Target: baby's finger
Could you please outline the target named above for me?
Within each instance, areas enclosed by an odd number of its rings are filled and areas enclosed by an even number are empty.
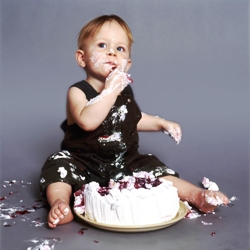
[[[182,138],[181,134],[171,131],[169,131],[169,132],[164,130],[163,132],[168,135],[178,144],[181,142],[181,136]]]

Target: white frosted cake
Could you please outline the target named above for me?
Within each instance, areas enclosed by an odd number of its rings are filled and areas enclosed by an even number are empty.
[[[179,199],[177,193],[177,189],[173,187],[172,182],[157,178],[156,179],[152,173],[142,172],[134,173],[133,176],[127,176],[118,182],[111,180],[108,187],[100,187],[97,182],[92,182],[83,186],[83,188],[75,193],[74,211],[78,214],[86,213],[84,216],[89,219],[101,223],[115,225],[142,225],[155,224],[168,221],[175,217],[179,209]]]

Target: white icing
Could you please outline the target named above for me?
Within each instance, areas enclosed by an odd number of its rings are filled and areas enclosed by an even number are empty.
[[[12,184],[16,183],[16,180],[8,181],[4,180],[5,183],[14,183]]]
[[[119,183],[115,183],[112,179],[108,185],[111,189],[107,195],[101,196],[97,191],[100,187],[98,183],[94,182],[85,185],[85,187],[80,196],[76,196],[75,199],[74,209],[76,213],[82,213],[85,209],[85,216],[90,219],[102,223],[116,225],[144,225],[148,224],[159,223],[170,220],[174,218],[179,209],[179,198],[177,194],[177,189],[173,187],[172,182],[162,179],[160,179],[161,183],[158,187],[152,187],[152,185],[147,186],[148,189],[142,188],[137,189],[134,187],[135,177],[125,176],[124,181],[128,182],[126,189],[119,189]],[[145,176],[151,176],[154,181],[155,178],[152,173],[141,172],[133,174],[137,177],[145,178]],[[84,195],[85,207],[79,207],[82,201]]]
[[[204,225],[212,225],[212,223],[208,223],[203,221],[200,222]]]
[[[190,219],[194,219],[200,217],[201,215],[196,211],[192,209],[192,208],[187,201],[182,202],[184,203],[188,210],[188,212],[186,216],[186,218]]]
[[[94,66],[96,68],[100,68],[98,67],[103,66],[105,72],[109,72],[111,71],[113,67],[119,67],[120,69],[120,71],[124,72],[127,65],[128,60],[124,59],[121,60],[121,65],[118,65],[118,61],[113,59],[111,60],[109,56],[110,53],[114,54],[115,52],[111,47],[106,53],[104,52],[94,51],[89,59]]]
[[[71,173],[72,177],[75,179],[79,179],[79,176],[73,173]]]
[[[175,171],[171,169],[167,168],[167,172],[172,175],[176,174],[175,173]]]
[[[122,59],[121,63],[121,67],[120,71],[125,72],[126,67],[128,62],[128,60],[124,59]],[[129,74],[128,76],[130,76]]]
[[[62,150],[64,151],[61,151],[51,156],[50,159],[51,161],[53,159],[54,160],[62,158],[71,159],[71,154],[66,150]]]
[[[186,206],[188,210],[191,210],[192,208],[187,201],[185,201],[183,202],[185,206]]]
[[[205,197],[206,202],[211,205],[216,206],[223,205],[224,203],[218,195],[213,196],[215,195],[213,193],[211,194],[206,194]]]
[[[234,196],[230,198],[229,202],[233,202],[232,201],[238,200],[238,198]]]
[[[67,170],[63,167],[59,167],[57,171],[58,172],[60,173],[60,177],[63,178],[65,178],[67,175]]]
[[[193,210],[189,211],[189,212],[186,216],[186,218],[193,219],[200,217],[201,215],[194,210]]]
[[[34,227],[39,227],[43,226],[46,222],[40,222],[35,220],[31,222],[36,226]]]
[[[174,130],[165,131],[164,129],[163,133],[168,135],[177,143],[175,144],[179,144],[181,142],[182,134],[181,136],[181,131],[178,129],[172,129]]]
[[[85,180],[85,177],[80,175],[81,180]]]
[[[111,135],[106,137],[99,137],[98,140],[100,142],[106,142],[117,141],[121,141],[121,132],[115,132]]]
[[[203,186],[209,190],[214,191],[219,191],[219,189],[218,185],[214,182],[210,181],[208,178],[204,177],[202,182]]]
[[[101,65],[99,64],[103,64],[105,62],[103,58],[102,57],[103,54],[100,52],[93,52],[91,58],[90,56],[90,61],[93,63],[95,68],[97,68]]]
[[[120,122],[121,121],[124,121],[127,113],[128,113],[126,106],[127,105],[122,105],[118,110],[118,112],[116,113],[114,113],[111,115],[115,117],[113,118],[119,117]]]
[[[112,53],[113,54],[116,52],[111,48],[110,48],[107,53],[108,54]]]
[[[43,179],[42,177],[40,180],[40,183],[44,183],[45,181],[44,177]]]
[[[5,203],[1,203],[0,206],[0,220],[13,219],[12,215],[16,213],[18,211],[22,211],[25,209],[22,207],[14,207],[4,208]],[[36,211],[35,209],[27,209],[27,212],[32,213]]]
[[[55,249],[55,245],[58,245],[56,244],[61,243],[61,239],[57,238],[44,238],[38,239],[37,238],[33,239],[27,240],[27,242],[35,244],[35,246],[29,247],[28,246],[27,250],[50,250]]]

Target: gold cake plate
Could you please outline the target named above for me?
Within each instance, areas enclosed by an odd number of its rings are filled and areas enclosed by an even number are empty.
[[[172,219],[168,221],[160,223],[155,224],[141,225],[137,226],[133,226],[125,225],[127,226],[117,225],[113,225],[101,223],[91,220],[87,218],[83,215],[77,214],[76,215],[85,222],[95,227],[106,230],[110,231],[119,232],[142,232],[153,231],[165,228],[170,226],[176,223],[182,219],[184,218],[188,211],[188,210],[184,203],[180,201],[180,207],[178,212],[176,216]]]

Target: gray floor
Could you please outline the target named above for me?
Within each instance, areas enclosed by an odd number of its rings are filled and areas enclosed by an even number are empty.
[[[183,0],[152,0],[121,1],[113,0],[77,1],[56,0],[52,1],[2,0],[0,4],[1,10],[1,33],[0,130],[0,220],[1,250],[38,249],[38,245],[47,241],[51,244],[55,243],[55,249],[146,249],[234,250],[239,249],[245,250],[249,249],[249,97],[249,0],[232,1],[224,0],[217,1]],[[99,15],[116,13],[126,20],[131,27],[135,40],[132,53],[133,64],[130,72],[134,82],[132,87],[142,111],[157,115],[179,122],[183,129],[183,140],[178,146],[168,137],[161,133],[140,133],[140,152],[145,153],[153,153],[169,166],[179,172],[181,177],[197,185],[206,177],[216,182],[222,191],[230,198],[234,196],[238,198],[228,207],[220,207],[212,214],[194,219],[184,219],[172,226],[158,231],[142,233],[117,233],[97,229],[78,220],[52,230],[47,227],[46,220],[48,209],[39,194],[38,186],[40,169],[48,156],[58,150],[63,134],[58,127],[65,117],[65,98],[68,87],[75,82],[84,78],[84,74],[75,63],[76,37],[79,30],[87,21]],[[10,220],[5,216],[12,214]],[[23,215],[17,211],[25,211]]]
[[[77,219],[71,223],[52,230],[48,228],[46,222],[47,211],[46,203],[42,201],[37,191],[37,180],[31,178],[27,180],[19,178],[23,175],[17,174],[15,183],[8,183],[9,180],[1,181],[1,197],[6,196],[6,200],[1,201],[1,250],[28,249],[40,249],[36,247],[47,242],[55,244],[55,249],[65,250],[68,249],[122,249],[143,249],[147,250],[152,249],[208,249],[249,249],[248,241],[249,237],[248,228],[248,210],[247,193],[243,194],[240,189],[235,186],[223,184],[228,194],[233,194],[239,199],[231,203],[230,207],[224,207],[218,208],[215,214],[210,214],[194,219],[189,219],[185,218],[176,224],[161,230],[149,232],[137,233],[121,233],[105,231],[91,226]],[[9,214],[15,215],[14,218],[6,219]],[[19,214],[15,211],[24,211],[25,214]],[[210,224],[205,226],[203,222]]]

